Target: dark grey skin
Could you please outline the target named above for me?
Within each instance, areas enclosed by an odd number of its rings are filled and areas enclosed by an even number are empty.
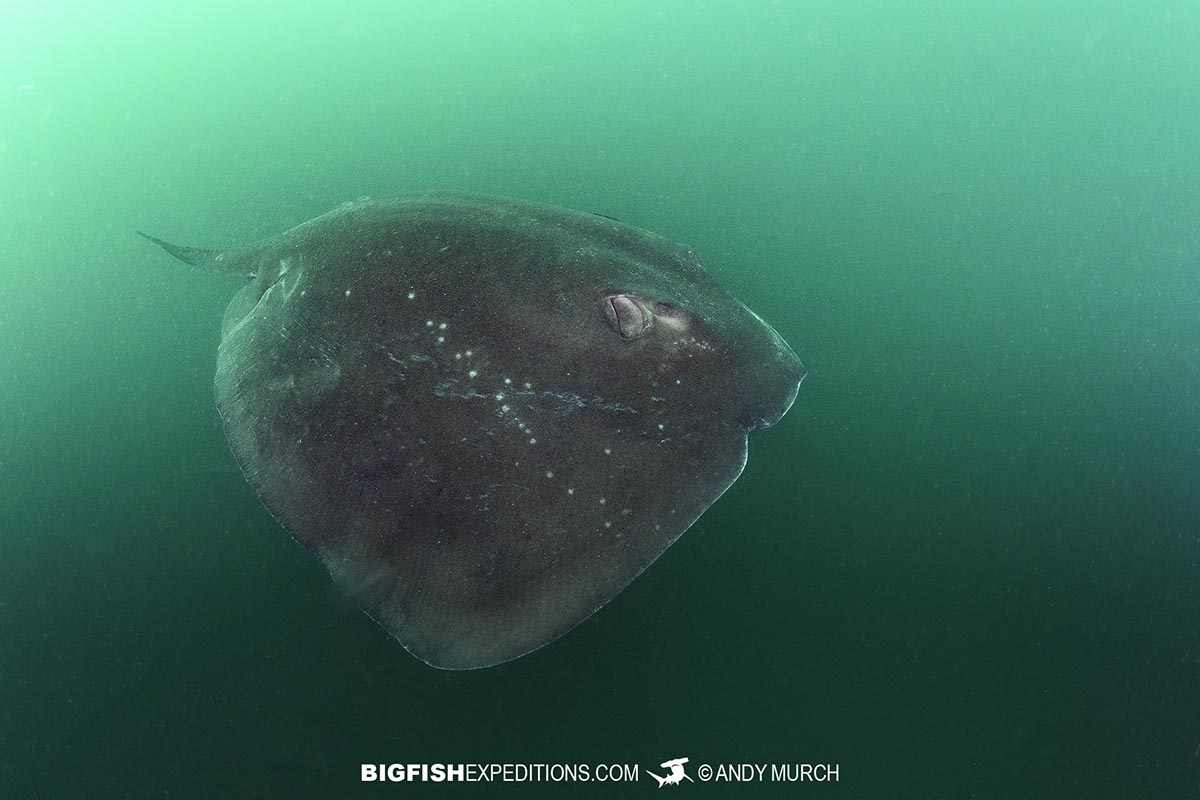
[[[432,193],[351,204],[246,248],[217,252],[156,242],[183,261],[252,277],[226,309],[215,380],[216,398],[229,443],[245,475],[277,520],[304,546],[322,558],[340,585],[414,655],[436,668],[465,669],[494,665],[521,656],[561,636],[612,599],[679,537],[741,475],[750,430],[775,424],[791,406],[805,372],[795,354],[773,329],[720,287],[686,246],[608,218],[523,201],[449,193]]]

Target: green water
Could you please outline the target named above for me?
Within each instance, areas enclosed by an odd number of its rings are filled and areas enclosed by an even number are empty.
[[[1200,8],[1192,0],[939,3],[827,2],[337,3],[7,3],[0,14],[0,798],[494,796],[497,786],[360,784],[360,762],[638,763],[639,784],[513,784],[505,796],[654,796],[659,761],[839,763],[837,784],[680,785],[661,795],[944,798],[1184,798],[1200,791]],[[676,545],[612,604],[559,642],[501,668],[454,674],[426,668],[338,595],[322,566],[278,528],[243,481],[225,446],[210,389],[221,311],[238,283],[176,264],[132,233],[136,227],[199,246],[225,246],[276,233],[355,198],[441,188],[516,196],[609,214],[692,245],[722,282],[781,331],[811,370],[793,410],[776,428],[753,434],[746,474]]]

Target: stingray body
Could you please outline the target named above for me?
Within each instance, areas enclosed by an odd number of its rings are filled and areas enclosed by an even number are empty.
[[[492,665],[520,656],[559,637],[613,598],[690,526],[739,476],[746,461],[747,431],[776,423],[792,404],[805,370],[777,332],[720,287],[685,246],[605,217],[510,199],[436,193],[354,203],[246,248],[215,252],[157,242],[188,263],[252,277],[226,309],[215,380],[216,398],[229,443],[244,473],[272,514],[301,544],[322,558],[339,584],[414,655],[436,667],[462,669]]]

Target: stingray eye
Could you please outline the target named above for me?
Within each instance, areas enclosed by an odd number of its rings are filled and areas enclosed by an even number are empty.
[[[674,304],[667,302],[657,302],[654,308],[656,314],[668,316],[673,315],[679,310]]]
[[[652,318],[643,303],[635,297],[625,294],[616,294],[605,298],[604,311],[606,320],[610,328],[624,339],[628,340],[640,337],[649,329]]]

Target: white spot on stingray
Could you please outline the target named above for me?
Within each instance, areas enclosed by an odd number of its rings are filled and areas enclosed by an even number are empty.
[[[500,408],[503,412],[507,412],[510,410],[510,406],[506,405],[504,405]]]
[[[468,350],[464,352],[467,358],[472,357],[474,351]]]
[[[410,300],[414,300],[416,296],[414,292],[409,292],[407,295],[407,299]]]
[[[478,373],[476,370],[470,370],[468,373],[468,377],[473,378],[477,377]]]
[[[351,289],[346,289],[344,293],[345,296],[348,297],[351,295]]]
[[[438,344],[443,344],[445,341],[445,337],[443,336],[439,336],[436,340]]]
[[[657,524],[653,527],[655,527],[655,530],[661,530],[661,525],[659,524]]]
[[[457,360],[461,360],[462,356],[462,354],[460,353],[456,353],[455,355],[455,359]]]
[[[505,397],[503,393],[497,393],[494,398],[498,401],[502,401],[506,398]]]
[[[664,424],[660,423],[657,426],[659,430],[664,430]]]
[[[445,330],[447,327],[447,323],[443,322],[438,325],[439,330]]]
[[[432,328],[434,324],[432,320],[426,320],[425,324],[427,328]]]
[[[532,389],[532,387],[531,383],[527,382],[525,384],[524,382],[524,387],[527,391]]]
[[[612,527],[612,523],[609,521],[605,521],[604,525],[606,529]]]
[[[551,479],[555,476],[553,471],[547,471],[546,474],[546,478]]]
[[[678,386],[679,385],[681,384],[681,380],[677,379],[676,378],[675,382]]]
[[[620,512],[623,516],[631,514],[631,509],[629,508],[625,508]]]
[[[576,489],[572,488],[568,488],[567,491],[568,495],[574,495]]]
[[[302,297],[306,296],[306,290],[301,290],[301,297]]]
[[[531,445],[537,444],[535,443],[537,442],[536,438],[530,438],[529,443]]]
[[[606,447],[605,449],[604,447],[604,453],[607,455],[611,455],[612,451],[611,448]]]
[[[507,378],[504,378],[504,384],[507,385],[511,385],[512,383],[511,379]]]
[[[598,500],[601,505],[605,505],[607,501],[606,502],[606,498],[602,497]]]

